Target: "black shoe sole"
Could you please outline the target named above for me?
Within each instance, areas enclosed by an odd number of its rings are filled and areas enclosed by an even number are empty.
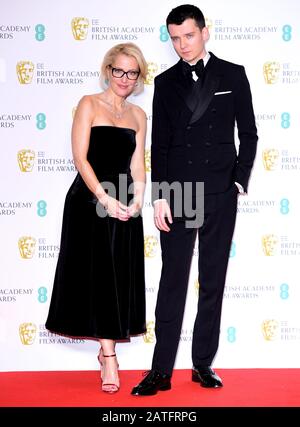
[[[195,371],[192,371],[192,382],[200,383],[201,386],[205,388],[219,388],[223,387],[223,384],[217,384],[217,383],[214,385],[208,385],[204,383],[201,380],[198,375]]]
[[[156,395],[158,391],[167,391],[171,389],[171,384],[167,384],[167,385],[162,386],[158,389],[157,389],[152,392],[146,392],[142,393],[138,391],[136,392],[131,392],[131,395],[136,396],[149,396]]]

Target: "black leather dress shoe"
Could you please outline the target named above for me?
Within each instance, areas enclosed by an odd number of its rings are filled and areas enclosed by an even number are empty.
[[[192,370],[192,381],[195,382],[199,382],[202,387],[211,388],[218,388],[223,386],[221,378],[214,372],[212,368],[208,366],[209,367],[194,367]]]
[[[159,391],[165,391],[171,389],[171,376],[166,374],[161,374],[155,370],[150,370],[147,374],[145,378],[136,386],[132,389],[131,394],[137,396],[144,396],[155,395]]]

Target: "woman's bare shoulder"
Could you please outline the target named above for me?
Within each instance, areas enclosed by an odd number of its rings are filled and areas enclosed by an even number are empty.
[[[77,108],[87,110],[96,110],[99,105],[99,94],[87,94],[89,95],[84,95],[79,101]]]
[[[147,118],[146,115],[145,111],[139,106],[135,104],[131,103],[130,104],[130,105],[132,109],[133,113],[138,119],[145,120]]]

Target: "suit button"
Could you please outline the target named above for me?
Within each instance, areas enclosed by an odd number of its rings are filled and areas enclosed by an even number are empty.
[[[214,127],[213,126],[212,124],[209,124],[209,128],[210,130]]]
[[[205,142],[205,144],[207,147],[211,146],[211,142],[207,142],[209,141]]]
[[[188,148],[191,148],[192,146],[189,142],[187,145]]]
[[[193,163],[192,160],[188,160],[188,164],[191,165]]]
[[[191,128],[191,126],[187,126],[187,128],[185,129],[190,130]]]
[[[209,164],[209,159],[206,159],[205,162],[205,164]]]

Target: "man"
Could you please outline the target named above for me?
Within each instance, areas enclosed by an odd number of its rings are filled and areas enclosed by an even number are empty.
[[[248,182],[256,152],[257,136],[250,89],[244,67],[221,60],[204,49],[209,35],[202,12],[193,5],[181,5],[172,10],[167,18],[167,27],[175,50],[181,58],[177,64],[156,77],[153,105],[152,147],[151,152],[153,189],[160,199],[154,201],[155,224],[160,231],[162,254],[162,271],[156,308],[156,342],[151,369],[143,380],[132,391],[132,395],[152,395],[171,388],[171,378],[181,331],[190,267],[196,235],[199,240],[199,280],[200,288],[197,312],[193,330],[192,351],[192,380],[204,387],[218,388],[222,386],[222,379],[210,368],[218,348],[222,301],[228,260],[235,223],[238,193],[247,192]],[[193,183],[192,198],[193,207],[197,205],[196,182],[204,182],[204,222],[195,228],[188,227],[184,213],[181,217],[173,214],[181,196],[169,197],[156,190],[157,183]],[[234,138],[234,125],[238,128],[239,148],[237,154]],[[189,69],[189,64],[196,64],[196,73]]]

